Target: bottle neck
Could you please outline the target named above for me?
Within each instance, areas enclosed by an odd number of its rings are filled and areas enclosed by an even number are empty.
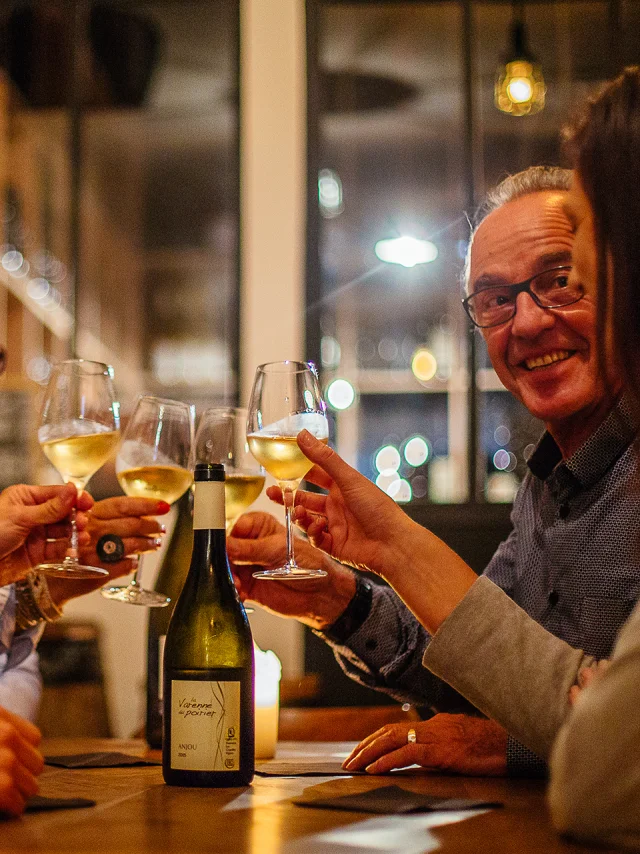
[[[226,552],[225,507],[224,482],[218,481],[196,482],[194,487],[193,536],[193,553],[190,572],[197,572],[199,583],[206,583],[232,590],[235,597],[235,588],[231,575]]]

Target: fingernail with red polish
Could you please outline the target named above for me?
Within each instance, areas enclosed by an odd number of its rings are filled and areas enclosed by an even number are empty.
[[[170,508],[170,504],[164,501],[159,501],[157,505],[157,511],[159,514],[163,514],[168,512]]]

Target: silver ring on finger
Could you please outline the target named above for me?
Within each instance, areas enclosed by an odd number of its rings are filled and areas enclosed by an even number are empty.
[[[407,737],[407,743],[412,744],[418,743],[417,742],[417,736],[416,731],[413,727],[408,730]]]

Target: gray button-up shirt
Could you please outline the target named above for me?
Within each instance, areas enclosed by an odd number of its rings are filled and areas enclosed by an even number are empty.
[[[616,635],[640,597],[640,467],[632,443],[637,430],[630,406],[623,398],[587,442],[565,462],[551,434],[545,433],[529,461],[529,470],[517,495],[512,512],[513,533],[499,547],[484,573],[547,630],[595,658],[609,657]],[[387,692],[398,700],[431,706],[435,711],[474,712],[469,703],[422,666],[422,657],[431,637],[391,589],[375,584],[370,615],[349,638],[338,641],[329,634],[321,635],[331,644],[338,661],[347,674],[363,684]],[[510,738],[506,756],[510,773],[527,773],[540,768],[533,755]]]

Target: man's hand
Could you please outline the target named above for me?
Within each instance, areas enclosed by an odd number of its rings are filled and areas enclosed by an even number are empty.
[[[250,512],[239,518],[227,540],[227,550],[239,595],[243,601],[249,599],[271,612],[281,616],[296,618],[307,625],[321,630],[335,622],[345,609],[355,593],[355,578],[351,571],[327,558],[324,554],[299,537],[295,539],[296,558],[302,566],[309,568],[323,568],[328,573],[326,577],[291,582],[256,579],[252,573],[259,568],[274,568],[282,565],[286,558],[285,528],[269,514],[262,512]]]
[[[344,564],[372,571],[387,580],[423,626],[433,635],[477,580],[477,575],[452,549],[426,529],[416,523],[385,493],[342,459],[336,452],[304,430],[297,435],[297,444],[314,466],[304,478],[329,492],[325,495],[300,491],[296,493],[294,515],[297,524],[307,533],[312,544]],[[270,486],[266,494],[273,500],[283,504],[282,490]]]
[[[384,577],[386,568],[404,562],[405,556],[398,553],[398,543],[424,534],[424,529],[412,522],[393,500],[373,483],[349,465],[332,449],[304,430],[297,437],[298,445],[315,465],[305,479],[329,491],[326,495],[301,491],[296,494],[295,522],[308,534],[310,542],[337,560],[354,567],[371,570]],[[283,504],[282,489],[271,486],[266,492],[273,501]]]
[[[371,774],[381,774],[414,764],[420,765],[432,771],[452,773],[473,776],[506,776],[506,762],[507,732],[494,721],[458,714],[439,714],[427,721],[386,725],[362,741],[344,762],[343,767],[350,771],[365,770]],[[416,731],[416,743],[408,743],[408,735],[410,728]]]
[[[71,484],[60,486],[30,486],[22,484],[6,488],[0,495],[0,586],[22,579],[33,566],[46,561],[57,560],[61,542],[66,547],[70,526],[66,520],[74,506],[78,509],[77,522],[80,543],[89,543],[89,536],[83,531],[87,524],[86,512],[93,506],[93,499],[86,492],[78,496],[76,488]]]
[[[136,558],[128,557],[114,564],[102,563],[96,551],[97,542],[104,534],[114,534],[122,538],[126,555],[131,556],[157,550],[161,545],[165,527],[154,517],[167,513],[171,506],[165,502],[152,499],[119,496],[98,501],[88,515],[86,543],[80,550],[80,563],[101,567],[109,571],[109,576],[101,576],[94,579],[80,579],[75,581],[48,576],[49,593],[59,607],[69,600],[105,585],[109,580],[129,574],[135,569]],[[65,544],[60,543],[59,548],[64,558]]]
[[[570,706],[574,706],[583,690],[593,683],[599,680],[606,672],[610,665],[610,660],[603,659],[583,668],[578,672],[577,683],[570,688],[569,697]]]
[[[44,769],[44,759],[38,748],[41,738],[39,730],[32,724],[0,707],[0,813],[10,816],[18,816],[24,812],[27,798],[38,793],[37,777]]]

